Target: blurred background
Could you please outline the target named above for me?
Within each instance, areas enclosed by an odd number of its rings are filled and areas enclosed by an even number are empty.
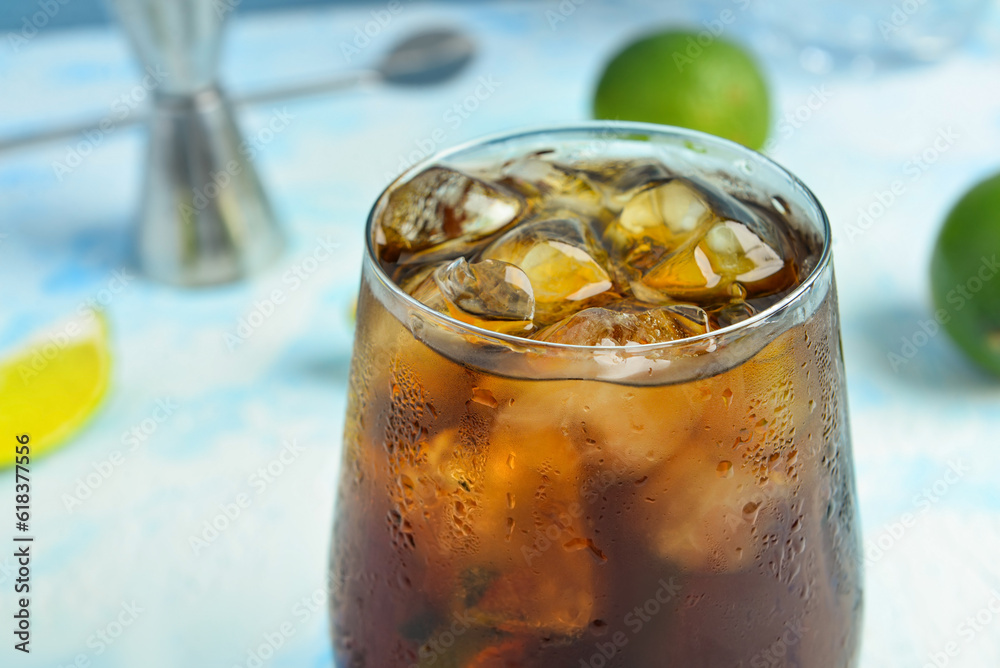
[[[57,387],[27,408],[51,435],[51,452],[31,461],[32,615],[31,655],[0,647],[4,666],[332,666],[326,607],[326,573],[364,222],[379,192],[400,172],[437,151],[486,133],[593,119],[599,81],[609,62],[633,40],[659,30],[684,30],[702,50],[719,41],[739,45],[766,81],[763,151],[803,180],[825,205],[832,224],[867,571],[862,667],[1000,666],[1000,407],[1000,382],[964,355],[938,321],[929,268],[937,237],[951,208],[972,186],[1000,170],[1000,3],[983,1],[618,0],[455,1],[185,0],[176,7],[200,6],[205,25],[226,19],[216,70],[240,134],[230,136],[225,115],[210,123],[148,122],[159,79],[142,45],[157,41],[133,14],[129,40],[114,12],[96,0],[9,0],[0,7],[0,361],[0,419],[5,429],[18,429],[13,379],[46,369]],[[215,147],[198,160],[240,159],[248,198],[235,203],[209,191],[191,213],[205,226],[239,215],[230,209],[260,196],[259,225],[279,231],[258,259],[240,264],[231,282],[183,287],[144,258],[137,230],[151,217],[145,170],[158,132]],[[0,548],[0,617],[12,622],[16,570],[11,548]],[[650,66],[628,76],[632,86],[684,95],[673,75]],[[0,504],[14,504],[15,476],[5,453],[0,472]],[[418,33],[438,38],[409,43],[401,55],[392,51]],[[0,543],[16,534],[13,519],[0,529]],[[120,16],[145,3],[119,0]],[[1000,290],[980,273],[983,295]],[[1000,212],[977,223],[1000,228]]]

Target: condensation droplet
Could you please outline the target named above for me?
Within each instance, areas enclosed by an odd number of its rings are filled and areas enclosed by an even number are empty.
[[[733,393],[731,389],[727,388],[722,393],[723,402],[727,409],[731,406],[732,401]]]
[[[474,387],[472,391],[472,401],[490,408],[496,408],[498,403],[492,392],[489,389]]]
[[[731,462],[723,460],[719,463],[716,470],[719,477],[724,478],[732,478],[734,474],[733,466]]]

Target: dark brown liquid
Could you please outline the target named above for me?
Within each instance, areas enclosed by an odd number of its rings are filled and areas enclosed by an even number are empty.
[[[633,668],[748,666],[849,667],[856,659],[860,605],[860,572],[834,293],[830,293],[809,321],[784,333],[747,362],[714,377],[668,386],[636,387],[591,381],[531,381],[489,376],[442,357],[415,339],[364,287],[362,292],[334,546],[333,621],[336,659],[340,667],[619,666]]]
[[[632,668],[767,667],[850,668],[856,660],[861,599],[859,554],[835,295],[828,279],[812,285],[815,308],[750,358],[712,376],[668,384],[627,385],[595,380],[542,380],[495,375],[443,356],[416,338],[375,296],[370,270],[362,286],[334,540],[332,609],[336,661],[343,668],[447,667]],[[784,219],[785,205],[760,206],[678,180],[670,198],[626,210],[675,178],[655,163],[607,163],[555,172],[536,161],[480,181],[442,170],[424,172],[422,186],[395,190],[375,232],[382,269],[420,300],[470,324],[528,337],[574,344],[574,335],[647,343],[719,329],[767,308],[794,289],[818,262],[819,244]],[[479,302],[447,281],[453,274],[477,287],[486,281],[512,298]],[[556,252],[533,252],[538,234],[522,244],[518,229],[561,230]],[[657,309],[664,309],[664,326],[627,329]],[[458,256],[470,262],[447,275],[437,270]],[[497,263],[475,276],[473,263],[485,258]],[[673,228],[645,224],[660,213]],[[598,320],[565,324],[588,311]],[[508,265],[517,280],[505,285]],[[743,249],[726,255],[740,237]]]

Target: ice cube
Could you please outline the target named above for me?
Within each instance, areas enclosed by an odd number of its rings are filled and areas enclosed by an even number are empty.
[[[448,313],[447,304],[441,291],[434,279],[434,274],[438,268],[443,266],[447,263],[439,263],[422,267],[399,283],[404,291],[417,300],[434,310],[443,313]]]
[[[537,153],[510,161],[502,166],[499,182],[524,196],[536,212],[570,209],[580,214],[597,218],[603,215],[604,193],[580,170],[555,162],[545,153]]]
[[[585,309],[539,332],[532,338],[557,343],[596,346],[621,346],[650,344],[680,339],[705,333],[708,328],[708,316],[700,307],[688,305],[677,305],[653,308],[648,310],[618,310],[596,307]]]
[[[741,322],[755,315],[757,311],[748,303],[741,301],[735,301],[715,309],[710,312],[710,316],[716,328],[724,328]]]
[[[706,252],[716,271],[723,275],[746,284],[762,280],[783,269],[785,265],[784,259],[744,224],[733,221],[726,221],[714,225],[705,236]]]
[[[706,414],[722,403],[718,376],[693,382],[664,386],[632,386],[613,383],[546,382],[528,384],[520,388],[513,405],[501,412],[500,417],[511,433],[535,436],[542,426],[551,434],[541,441],[549,449],[554,442],[571,441],[588,477],[579,488],[586,500],[612,483],[639,481],[663,462],[674,457],[691,443],[704,439]]]
[[[651,533],[655,550],[665,559],[689,572],[712,573],[738,572],[753,567],[756,554],[754,547],[755,541],[751,533],[752,518],[744,518],[738,507],[724,503],[725,494],[737,486],[732,477],[719,476],[717,470],[712,470],[713,480],[704,479],[709,491],[701,495],[682,492],[671,497],[672,510],[660,517],[659,529]],[[685,483],[674,481],[674,487]],[[730,503],[737,503],[736,498],[730,498]]]
[[[488,236],[502,229],[516,220],[525,205],[519,196],[503,188],[445,167],[432,167],[392,191],[376,232],[376,242],[381,260],[391,262],[404,261],[414,253],[442,244],[467,242]]]
[[[591,180],[607,188],[613,197],[628,197],[635,189],[646,186],[656,181],[663,181],[669,178],[670,174],[665,166],[658,161],[644,160],[610,160],[594,163],[574,163],[574,167],[586,173]],[[621,199],[622,205],[627,200]]]
[[[595,569],[599,561],[593,551],[566,549],[576,541],[594,539],[584,515],[581,494],[582,460],[574,438],[548,419],[524,421],[524,410],[532,408],[518,397],[514,405],[498,385],[494,392],[499,408],[481,408],[495,416],[489,439],[490,445],[472,527],[479,541],[476,553],[448,559],[459,563],[462,574],[478,574],[475,578],[463,577],[452,604],[454,614],[471,617],[476,623],[510,633],[543,633],[569,636],[589,625],[594,604]]]
[[[671,179],[643,187],[629,196],[619,216],[604,229],[603,240],[608,247],[618,275],[626,277],[629,283],[635,284],[643,273],[656,266],[682,245],[698,237],[715,218],[707,201],[691,183],[683,179]],[[633,287],[634,296],[656,303],[665,301],[662,295],[653,291],[644,291],[643,286]]]
[[[688,181],[678,178],[643,189],[631,198],[622,211],[618,224],[630,240],[649,238],[672,249],[714,219],[713,212],[706,198]]]
[[[794,265],[783,257],[778,250],[742,223],[730,220],[715,222],[702,236],[684,244],[646,272],[641,281],[645,286],[654,288],[668,297],[703,304],[710,304],[754,296],[768,295],[790,287],[796,280]]]
[[[469,324],[504,333],[526,333],[532,329],[535,306],[532,286],[526,273],[513,264],[496,260],[488,259],[470,264],[465,258],[460,258],[437,268],[433,274],[433,280],[445,302],[449,313],[455,318]]]
[[[503,235],[488,245],[482,252],[482,258],[508,262],[521,268],[529,278],[534,294],[536,310],[536,324],[548,324],[573,311],[584,307],[596,301],[603,301],[613,294],[613,280],[604,264],[608,260],[586,225],[577,218],[566,217],[558,219],[539,220],[521,225]]]

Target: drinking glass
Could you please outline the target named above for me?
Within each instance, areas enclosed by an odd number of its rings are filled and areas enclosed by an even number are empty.
[[[368,224],[332,550],[332,626],[338,667],[531,666],[652,668],[743,665],[838,668],[856,666],[862,596],[858,526],[829,226],[821,205],[800,181],[764,156],[722,139],[686,130],[644,124],[603,122],[498,136],[448,150],[407,171],[375,202]],[[392,193],[432,164],[470,170],[549,148],[573,160],[654,159],[776,213],[809,241],[800,284],[784,298],[747,320],[691,338],[637,346],[591,347],[535,341],[477,328],[430,309],[398,288],[379,264],[375,233]]]

